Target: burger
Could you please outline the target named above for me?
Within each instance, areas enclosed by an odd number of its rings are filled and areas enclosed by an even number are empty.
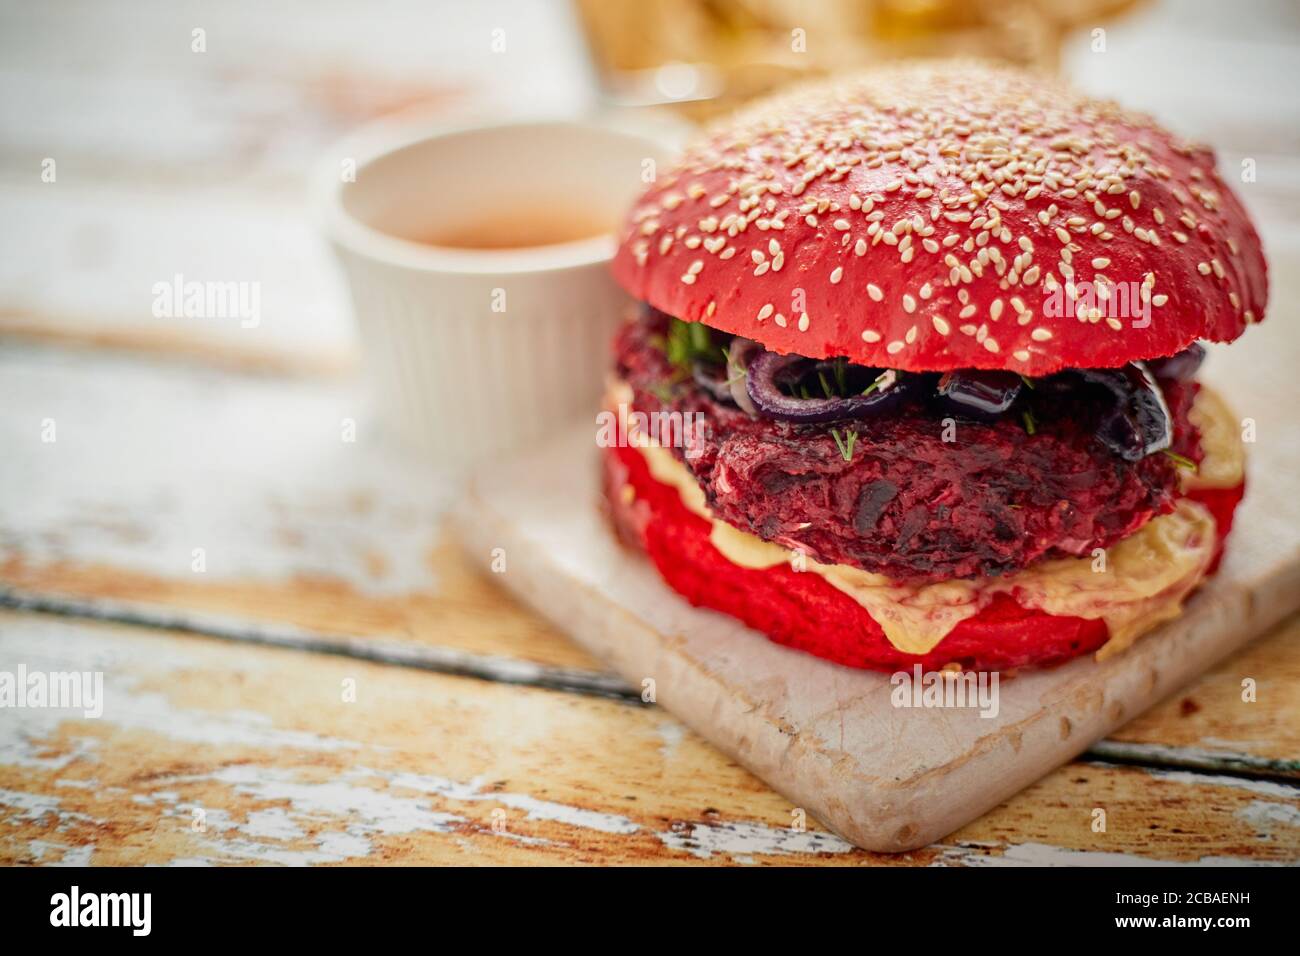
[[[1242,206],[1215,171],[1214,154],[1133,113],[1039,76],[976,62],[902,64],[805,87],[758,102],[711,131],[636,201],[621,231],[613,272],[639,305],[616,334],[607,406],[627,427],[603,452],[605,494],[619,536],[644,551],[669,587],[690,603],[731,615],[775,642],[851,667],[1004,670],[1118,653],[1180,609],[1218,564],[1245,484],[1239,421],[1220,395],[1196,381],[1206,341],[1229,342],[1264,315],[1268,282],[1260,242]]]

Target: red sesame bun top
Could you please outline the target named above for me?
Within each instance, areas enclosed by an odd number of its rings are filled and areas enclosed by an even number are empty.
[[[1231,341],[1264,315],[1268,281],[1260,242],[1242,206],[1217,174],[1210,149],[1183,142],[1142,115],[1085,97],[1053,81],[1008,68],[970,62],[898,64],[834,82],[807,86],[754,104],[715,130],[641,197],[631,212],[614,264],[615,275],[632,295],[669,314],[757,340],[772,350],[818,358],[842,355],[865,365],[923,372],[975,366],[1042,376],[1068,367],[1102,367],[1173,354],[1197,339]]]

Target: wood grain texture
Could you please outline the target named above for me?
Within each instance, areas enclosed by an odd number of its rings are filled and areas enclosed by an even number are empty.
[[[1167,861],[1285,863],[1300,860],[1300,793],[1292,787],[1225,776],[1160,772],[1101,764],[1076,764],[1056,772],[938,845],[897,857],[859,851],[809,820],[805,832],[793,828],[795,808],[659,708],[612,702],[277,649],[249,648],[114,625],[94,625],[0,612],[0,667],[105,672],[105,707],[99,720],[53,710],[11,710],[0,725],[0,862],[117,864],[570,863],[974,865]],[[1097,808],[1107,811],[1105,832],[1092,829]],[[343,702],[344,681],[355,681],[355,702]]]
[[[1300,778],[1300,618],[1293,617],[1269,638],[1247,646],[1177,694],[1114,732],[1109,742],[1138,750],[1129,750],[1152,762],[1202,760],[1207,767],[1247,769],[1264,766],[1279,776]],[[1253,701],[1243,699],[1243,680],[1254,681],[1257,693]]]
[[[136,357],[0,343],[0,374],[12,391],[0,411],[0,440],[12,455],[0,473],[0,586],[23,593],[98,602],[128,602],[138,614],[202,629],[204,616],[218,616],[229,628],[283,625],[320,635],[394,641],[563,668],[604,669],[555,631],[521,609],[466,565],[442,534],[442,510],[453,491],[447,481],[386,446],[364,418],[365,401],[351,384],[254,376],[177,365],[161,366]],[[343,440],[348,422],[356,424],[356,442]],[[195,570],[195,548],[203,551],[203,571]]]
[[[0,550],[3,593],[45,600],[50,610],[162,624],[249,641],[269,641],[474,676],[595,693],[615,693],[627,684],[499,589],[500,575],[476,573],[443,538],[437,482],[411,475],[380,446],[364,441],[355,456],[327,426],[355,409],[354,399],[337,384],[160,367],[136,358],[10,346],[0,350],[0,368],[17,387],[17,398],[0,411],[0,428],[16,457],[0,476]],[[1246,717],[1223,709],[1239,679],[1225,675],[1191,727],[1182,707],[1164,707],[1126,740],[1151,746],[1138,755],[1145,765],[1237,771],[1243,756],[1295,758],[1300,742],[1280,730],[1294,724],[1285,693],[1265,693]],[[1299,667],[1295,641],[1284,641],[1260,660],[1286,688]],[[210,563],[205,574],[191,571],[188,544],[207,544]],[[59,440],[52,449],[39,443],[39,424],[47,416],[59,423]],[[193,432],[178,456],[176,437]],[[54,451],[60,468],[48,468]]]
[[[132,9],[56,1],[1,9],[0,266],[0,601],[39,602],[61,616],[0,613],[0,670],[23,660],[110,670],[119,700],[102,721],[0,711],[0,861],[26,863],[571,862],[893,864],[1296,862],[1296,801],[1277,781],[1300,753],[1300,622],[1253,646],[1113,735],[1111,755],[1146,767],[1073,763],[1036,783],[936,847],[888,858],[853,850],[823,831],[791,838],[789,803],[662,712],[592,696],[619,684],[596,661],[466,567],[440,537],[445,488],[388,460],[350,378],[352,335],[334,277],[309,226],[302,177],[342,131],[390,109],[435,106],[447,117],[572,109],[589,91],[559,3],[512,8],[510,55],[484,55],[496,9],[381,0],[366,11],[232,0],[210,9],[150,0]],[[1294,60],[1268,17],[1235,19],[1268,41],[1264,51],[1229,30],[1195,47],[1196,20],[1165,12],[1163,22],[1115,41],[1106,58],[1080,53],[1092,75],[1134,106],[1140,96],[1182,130],[1216,142],[1230,170],[1243,154],[1259,159],[1259,181],[1240,188],[1264,232],[1276,304],[1300,297],[1294,102],[1272,75]],[[179,271],[198,280],[261,280],[264,306],[260,328],[153,317],[149,287]],[[1279,365],[1258,369],[1247,352],[1214,356],[1233,380],[1261,380],[1260,441],[1273,442],[1296,404],[1293,373],[1300,361],[1300,335],[1272,338]],[[1161,48],[1226,66],[1202,77],[1168,83]],[[339,446],[341,418],[359,422],[358,456]],[[1259,679],[1258,703],[1244,706],[1236,696],[1242,675]],[[74,615],[138,620],[152,629],[78,623]],[[359,704],[336,704],[343,677],[360,679]],[[57,456],[38,442],[45,418],[58,422]],[[1246,760],[1267,761],[1272,779],[1244,779]],[[208,52],[189,50],[191,28],[208,29]],[[43,159],[57,159],[58,183],[39,182]],[[194,805],[209,810],[206,833],[190,828]],[[1096,806],[1108,810],[1108,833],[1089,828]],[[208,570],[191,571],[190,552],[206,546]],[[323,654],[243,646],[260,640]],[[240,646],[187,636],[197,631],[229,638]],[[493,809],[504,813],[505,832],[491,831]]]
[[[349,360],[354,333],[339,279],[315,230],[305,175],[319,164],[340,164],[333,147],[362,123],[399,113],[432,115],[449,123],[518,112],[568,114],[587,97],[588,76],[580,42],[559,4],[515,4],[506,15],[483,5],[377,0],[363,17],[352,9],[289,4],[276,10],[245,0],[206,10],[160,0],[144,0],[128,10],[56,0],[39,8],[0,9],[0,129],[0,216],[8,226],[0,235],[0,330],[44,337],[79,338],[152,353],[259,368],[330,370]],[[253,332],[230,320],[184,321],[151,315],[151,286],[178,273],[199,281],[260,281],[264,321]],[[491,31],[508,23],[516,41],[500,52],[491,49]],[[204,30],[204,50],[193,50],[194,30]]]

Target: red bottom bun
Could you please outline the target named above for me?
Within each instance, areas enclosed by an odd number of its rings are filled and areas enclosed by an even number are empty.
[[[958,624],[928,655],[914,655],[896,649],[863,606],[817,574],[796,572],[787,565],[755,570],[735,565],[710,543],[710,523],[684,506],[678,490],[655,479],[638,448],[605,449],[605,489],[621,539],[645,551],[667,583],[694,605],[728,613],[776,642],[854,668],[894,671],[920,664],[927,671],[955,662],[967,669],[992,671],[1055,664],[1098,649],[1109,639],[1104,621],[1052,615],[1021,607],[1012,597],[999,592],[982,611]],[[1234,512],[1245,491],[1244,486],[1194,492],[1187,496],[1207,506],[1216,522],[1220,542],[1210,572],[1217,567]]]

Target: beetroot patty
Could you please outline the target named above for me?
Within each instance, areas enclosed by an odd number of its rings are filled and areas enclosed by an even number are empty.
[[[652,315],[626,325],[615,341],[617,373],[632,387],[636,410],[703,414],[707,428],[690,458],[675,450],[698,481],[714,514],[732,525],[823,562],[848,564],[904,582],[995,576],[1014,572],[1039,559],[1083,555],[1126,538],[1154,516],[1172,511],[1178,488],[1178,471],[1170,457],[1158,454],[1127,463],[1094,438],[1104,400],[1080,400],[1085,393],[1061,396],[1035,395],[1034,435],[1017,415],[988,424],[959,420],[945,443],[944,414],[919,401],[873,421],[846,423],[858,436],[849,450],[845,427],[797,425],[751,416],[676,375],[660,347],[663,320]],[[1195,462],[1200,460],[1198,436],[1186,417],[1196,385],[1162,384],[1175,427],[1172,451]]]

